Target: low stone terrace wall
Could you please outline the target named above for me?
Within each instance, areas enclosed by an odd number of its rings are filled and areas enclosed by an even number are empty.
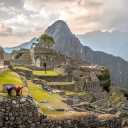
[[[18,73],[19,74],[23,72],[24,74],[25,72],[25,77],[32,78],[33,76],[33,72],[30,70],[31,71],[27,70],[20,69],[16,68],[18,69],[13,69],[13,71]]]
[[[77,85],[75,84],[67,84],[65,85],[51,85],[49,86],[53,89],[64,90],[73,91],[77,91]]]
[[[64,118],[58,115],[59,116],[51,116],[50,119],[48,118],[46,114],[42,114],[38,112],[38,103],[34,102],[31,95],[29,95],[25,98],[22,98],[16,97],[9,99],[3,98],[5,99],[0,99],[0,128],[102,128],[122,128],[121,123],[122,125],[122,118],[119,113],[116,115],[107,115],[103,117],[102,115],[99,117],[96,115],[92,113],[81,112],[75,113],[70,113],[66,115],[68,116],[64,116]]]

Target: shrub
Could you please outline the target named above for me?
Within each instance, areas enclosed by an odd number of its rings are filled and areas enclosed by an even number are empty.
[[[13,87],[8,87],[10,88],[5,88],[7,91],[9,96],[11,96],[11,92],[13,89]]]
[[[110,76],[110,72],[107,68],[103,67],[103,69],[100,74],[97,74],[98,79],[101,81],[105,81],[105,84],[103,84],[104,91],[105,89],[108,93],[110,91],[111,81]]]
[[[121,88],[120,90],[124,95],[128,100],[128,90],[124,89],[125,88]]]
[[[13,87],[13,88],[16,92],[16,96],[18,96],[22,95],[22,88],[26,87],[24,86],[22,87]]]
[[[21,52],[17,52],[16,56],[15,54],[15,59],[18,59],[21,55],[22,57],[22,53]]]

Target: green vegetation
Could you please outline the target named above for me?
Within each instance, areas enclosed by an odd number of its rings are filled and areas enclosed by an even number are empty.
[[[21,57],[22,56],[22,52],[18,51],[17,50],[15,57],[15,59],[17,59]]]
[[[104,85],[103,83],[103,88],[108,92],[110,92],[111,81],[110,76],[110,72],[107,68],[103,67],[103,69],[101,73],[99,74],[97,74],[98,79],[101,81],[105,81]]]
[[[3,84],[15,84],[17,86],[22,86],[20,87],[24,86],[24,84],[21,79],[19,75],[17,73],[8,71],[6,72],[5,72],[1,75],[0,76],[0,95],[7,96],[9,95],[7,93],[3,93]],[[23,91],[24,93],[22,94],[27,95],[28,93],[28,92],[26,88],[24,88]]]
[[[128,100],[128,90],[123,88],[120,89],[120,90],[124,95]]]
[[[33,71],[33,75],[46,76],[57,76],[58,74],[62,74],[54,71],[47,71],[45,74],[45,71]]]
[[[13,69],[20,69],[22,70],[33,71],[29,69],[24,67],[18,66],[13,66]]]
[[[46,53],[46,49],[47,47],[50,51],[51,46],[52,48],[55,43],[53,37],[46,35],[48,34],[44,34],[40,36],[37,40],[38,43],[33,43],[32,46],[39,46],[43,48],[44,49],[43,52]]]
[[[29,81],[27,81],[28,85],[29,92],[33,95],[33,99],[37,102],[39,103],[39,105],[43,112],[49,115],[55,115],[64,114],[64,112],[52,111],[49,110],[45,107],[49,106],[55,109],[55,108],[59,108],[62,107],[66,109],[66,110],[70,109],[67,105],[61,102],[60,100],[61,98],[61,100],[65,98],[62,98],[58,95],[55,94],[51,96],[52,95],[50,95],[46,92],[36,86],[36,85]],[[43,100],[47,100],[50,102],[48,103],[41,103],[39,102]]]
[[[111,101],[109,102],[113,103],[120,98],[117,96]]]
[[[45,74],[46,72],[47,63],[45,62],[43,62],[43,65],[45,69]]]

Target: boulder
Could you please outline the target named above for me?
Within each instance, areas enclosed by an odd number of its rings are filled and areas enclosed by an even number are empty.
[[[48,109],[52,111],[54,111],[56,110],[50,107],[48,105],[47,108]]]
[[[40,103],[49,103],[49,101],[47,100],[42,100],[44,101],[40,101]]]
[[[64,111],[66,109],[62,108],[57,108],[54,110],[59,111]]]

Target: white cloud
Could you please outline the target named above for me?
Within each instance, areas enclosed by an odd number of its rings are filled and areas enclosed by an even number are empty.
[[[35,36],[40,36],[48,26],[57,20],[65,20],[69,26],[72,32],[76,34],[99,29],[102,30],[109,30],[116,29],[127,30],[128,28],[128,22],[127,24],[128,18],[127,10],[128,6],[128,1],[126,0],[114,0],[110,1],[106,0],[57,0],[23,0],[23,4],[24,5],[16,3],[17,7],[16,6],[12,6],[13,4],[7,6],[6,7],[4,3],[0,3],[0,11],[2,11],[12,14],[10,13],[15,14],[10,18],[3,20],[2,18],[0,21],[4,23],[5,26],[9,28],[11,27],[13,30],[13,36],[18,37],[17,40],[21,35],[21,38],[25,37],[26,39],[31,38]],[[18,10],[18,6],[20,6],[20,10]]]
[[[0,5],[2,5],[3,7],[4,3],[0,3]]]
[[[5,25],[7,26],[11,26],[16,34],[16,32],[23,31],[25,29],[30,29],[31,27],[31,22],[29,18],[30,17],[25,16],[27,15],[21,14],[19,15],[18,15],[15,17],[4,21]]]
[[[5,27],[3,23],[0,23],[0,36],[8,36],[12,35],[12,28],[6,27]]]

